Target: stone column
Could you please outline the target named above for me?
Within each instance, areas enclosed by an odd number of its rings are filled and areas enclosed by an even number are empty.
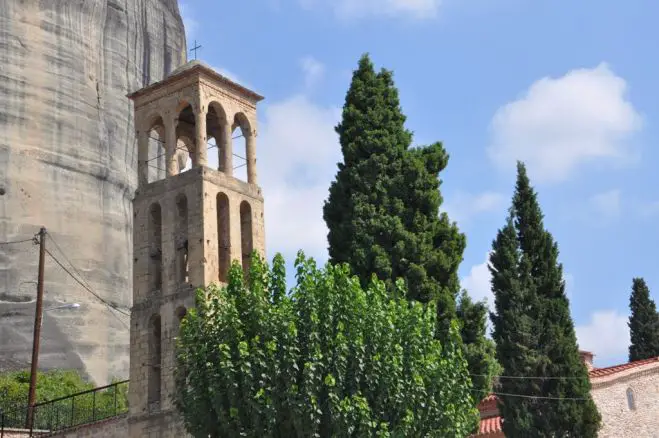
[[[177,137],[176,130],[178,122],[178,117],[171,117],[165,123],[166,149],[166,173],[167,177],[174,176],[178,173],[178,165],[176,160],[177,142]]]
[[[246,144],[246,151],[247,169],[248,183],[253,184],[258,184],[257,178],[256,163],[256,135],[255,131],[251,131],[245,138]]]
[[[229,124],[224,124],[226,125],[221,126],[221,137],[219,157],[220,166],[220,170],[228,176],[233,176],[233,152],[232,135]]]
[[[196,152],[193,161],[193,167],[208,166],[207,147],[207,125],[206,121],[207,111],[203,106],[199,106],[195,115],[196,145]]]
[[[145,130],[141,130],[137,132],[138,140],[138,187],[141,188],[148,184],[148,176],[149,164],[148,160],[149,140],[149,131]]]

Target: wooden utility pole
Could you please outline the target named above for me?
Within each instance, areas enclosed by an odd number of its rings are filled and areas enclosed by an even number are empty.
[[[42,323],[43,307],[44,281],[44,270],[46,249],[45,246],[45,239],[47,232],[45,227],[41,227],[39,234],[39,246],[40,244],[39,258],[37,292],[36,306],[33,337],[32,357],[28,404],[28,411],[26,429],[31,430],[33,426],[34,408],[36,396],[36,390],[37,376],[40,333]]]

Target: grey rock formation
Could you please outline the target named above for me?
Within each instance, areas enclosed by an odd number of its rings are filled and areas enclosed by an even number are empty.
[[[176,0],[0,0],[0,242],[22,240],[35,235],[43,224],[53,238],[47,241],[47,249],[68,269],[98,295],[127,313],[131,305],[132,261],[132,199],[136,186],[136,166],[137,154],[132,105],[125,95],[165,76],[187,60],[184,30]],[[41,368],[77,367],[101,385],[114,376],[127,378],[129,318],[112,311],[73,280],[50,256],[46,258],[45,308],[65,302],[80,302],[78,310],[51,310],[44,313],[40,360]],[[0,246],[0,369],[26,367],[30,361],[38,255],[38,247],[29,242]]]

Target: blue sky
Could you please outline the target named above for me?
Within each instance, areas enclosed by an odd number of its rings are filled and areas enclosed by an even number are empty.
[[[525,160],[545,214],[545,223],[558,242],[580,346],[594,352],[596,366],[626,362],[629,337],[627,326],[629,294],[633,276],[644,276],[658,302],[659,195],[655,168],[659,163],[656,122],[659,117],[659,58],[653,55],[659,32],[656,21],[659,5],[643,0],[632,2],[599,1],[445,0],[253,0],[247,1],[187,0],[181,3],[190,48],[195,39],[203,46],[198,57],[226,75],[266,96],[260,107],[258,155],[260,181],[266,201],[266,233],[268,257],[279,251],[292,261],[298,247],[322,262],[326,260],[326,231],[321,208],[341,154],[334,130],[351,76],[360,55],[368,51],[377,67],[392,68],[405,113],[418,145],[441,140],[452,157],[442,179],[443,207],[467,235],[468,245],[460,271],[464,287],[476,298],[491,297],[486,257],[497,230],[503,223],[513,189],[515,159]]]

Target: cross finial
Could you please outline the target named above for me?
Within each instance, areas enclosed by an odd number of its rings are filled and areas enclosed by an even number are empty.
[[[197,57],[197,50],[201,48],[202,48],[202,46],[197,44],[197,43],[196,39],[194,42],[194,46],[190,51],[190,52],[194,52],[194,58],[196,61]]]

